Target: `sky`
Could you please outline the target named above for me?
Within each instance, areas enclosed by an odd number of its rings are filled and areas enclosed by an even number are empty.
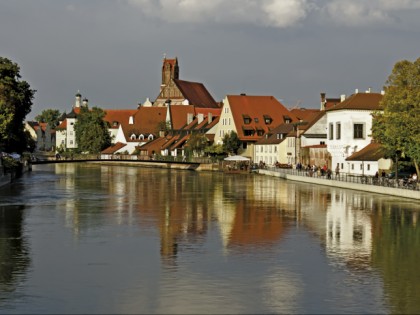
[[[245,93],[249,95],[273,95],[288,108],[297,107],[320,108],[320,92],[325,92],[328,98],[354,94],[355,90],[381,92],[395,63],[401,60],[413,61],[420,57],[420,0],[148,0],[0,0],[0,55],[20,64],[21,79],[27,81],[36,92],[31,112],[26,119],[32,119],[44,109],[56,109],[70,113],[77,92],[88,99],[91,107],[95,106],[105,109],[134,109],[149,97],[152,101],[158,96],[161,80],[162,57],[179,59],[180,79],[203,83],[217,102],[227,95]]]

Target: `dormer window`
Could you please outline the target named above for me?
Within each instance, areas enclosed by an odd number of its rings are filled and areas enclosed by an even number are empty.
[[[273,119],[272,120],[271,116],[267,115],[262,116],[264,117],[264,121],[266,125],[268,125],[272,123]]]
[[[259,120],[256,116],[254,119],[255,124],[256,123],[260,122],[259,121]]]
[[[112,124],[113,127],[118,127],[118,122],[117,121],[113,121]]]
[[[250,124],[252,120],[250,116],[245,114],[246,115],[243,115],[244,124]]]
[[[148,137],[148,140],[153,140],[153,136],[151,133]]]
[[[144,135],[142,134],[140,135],[139,136],[139,140],[144,141]]]
[[[289,116],[283,116],[284,122],[287,124],[291,123],[292,120],[291,119]]]
[[[135,140],[136,139],[136,135],[134,134],[133,133],[130,137],[131,140]]]

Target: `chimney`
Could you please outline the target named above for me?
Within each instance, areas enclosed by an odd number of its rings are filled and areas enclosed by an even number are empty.
[[[369,87],[367,91],[366,89],[366,93],[371,93],[371,87]]]
[[[346,95],[344,94],[343,93],[340,97],[340,102],[342,102],[346,99]]]
[[[381,90],[381,95],[385,95],[385,91],[383,90]]]
[[[134,118],[135,117],[131,116],[129,118],[129,123],[130,125],[134,124]]]
[[[164,137],[165,135],[165,131],[161,130],[159,132],[159,137]]]
[[[197,116],[198,120],[198,124],[202,123],[204,119],[204,115],[201,113],[200,112]]]
[[[356,95],[357,93],[358,95],[359,91],[356,87],[355,92]]]
[[[189,125],[193,120],[193,113],[187,113],[187,125]]]
[[[210,124],[211,123],[213,119],[212,114],[213,113],[209,112],[207,118],[208,116],[208,123]]]
[[[321,111],[324,111],[325,110],[326,98],[326,93],[322,93],[324,92],[320,93],[321,99],[321,108],[320,106]]]

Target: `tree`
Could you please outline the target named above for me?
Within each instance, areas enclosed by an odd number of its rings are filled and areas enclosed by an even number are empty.
[[[401,158],[410,158],[413,162],[419,175],[420,146],[420,58],[413,62],[405,60],[397,62],[386,82],[385,91],[381,104],[383,112],[374,113],[372,132],[374,139],[381,143],[387,153],[387,155],[397,161]]]
[[[30,89],[30,85],[25,81],[20,81],[20,68],[17,64],[6,58],[0,56],[0,149],[5,150],[10,152],[15,151],[20,153],[27,150],[27,143],[28,139],[24,131],[24,120],[31,110],[33,97],[34,99],[35,90]]]
[[[241,143],[238,136],[236,132],[232,131],[232,132],[225,134],[224,138],[223,139],[223,148],[224,152],[229,153],[237,154],[238,151],[240,147]]]
[[[202,155],[204,150],[208,144],[208,138],[203,134],[199,133],[195,133],[190,136],[190,137],[187,143],[188,143],[188,148],[194,155],[194,153],[198,156]]]
[[[36,121],[44,123],[48,123],[48,124],[53,130],[59,123],[59,119],[62,114],[61,114],[59,110],[53,109],[46,109],[41,112],[41,114],[37,115],[35,118]]]
[[[85,107],[81,107],[79,115],[77,116],[77,120],[74,126],[75,131],[76,135],[76,140],[78,147],[78,151],[83,152],[96,153],[100,152],[111,145],[111,137],[109,133],[107,123],[103,120],[105,113],[101,108],[94,107],[90,110]]]

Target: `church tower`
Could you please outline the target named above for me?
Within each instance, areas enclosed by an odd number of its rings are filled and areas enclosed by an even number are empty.
[[[161,92],[169,87],[173,85],[173,80],[175,79],[179,79],[179,71],[178,60],[177,58],[173,59],[168,59],[164,56],[162,68],[162,81],[160,90]]]

